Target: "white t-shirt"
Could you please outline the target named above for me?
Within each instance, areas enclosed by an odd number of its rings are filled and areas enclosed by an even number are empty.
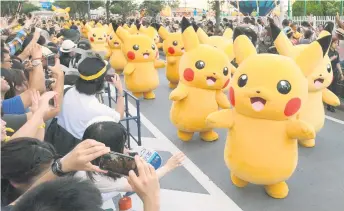
[[[79,93],[74,86],[68,90],[64,97],[62,107],[60,112],[57,118],[58,120],[58,124],[70,133],[77,139],[82,139],[83,133],[85,132],[88,122],[94,118],[100,116],[108,116],[114,119],[118,122],[120,121],[120,114],[113,109],[105,105],[100,103],[94,95],[88,95]]]
[[[93,175],[94,180],[93,183],[99,190],[100,191],[102,196],[103,202],[111,199],[115,196],[121,193],[124,193],[128,191],[127,189],[128,185],[127,179],[123,177],[116,180],[114,180],[108,177],[96,174]],[[84,180],[90,180],[87,176],[85,171],[79,171],[73,176]]]

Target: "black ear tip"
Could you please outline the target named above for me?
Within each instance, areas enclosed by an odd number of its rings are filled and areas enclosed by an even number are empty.
[[[112,22],[111,25],[112,23],[112,27],[114,31],[115,32],[116,32],[119,26],[116,22]]]
[[[324,31],[325,30],[332,34],[334,27],[334,23],[332,22],[327,22],[324,27]]]
[[[195,31],[197,31],[199,27],[198,27],[196,23],[192,23],[192,25]]]
[[[151,27],[152,26],[153,27],[158,31],[160,29],[161,25],[157,23],[152,23]]]
[[[323,37],[317,40],[316,40],[319,44],[321,47],[323,52],[323,56],[325,56],[330,46],[332,38],[332,35],[328,35],[328,36]]]
[[[273,20],[270,22],[270,25],[271,33],[273,41],[275,41],[280,33],[281,33],[281,29],[275,24]]]
[[[181,27],[182,31],[182,34],[186,29],[187,28],[192,25],[190,23],[185,16],[184,18],[183,16],[181,23]]]
[[[245,34],[241,29],[237,27],[237,29],[236,27],[233,33],[233,41],[235,41],[235,39],[241,35],[245,35]]]

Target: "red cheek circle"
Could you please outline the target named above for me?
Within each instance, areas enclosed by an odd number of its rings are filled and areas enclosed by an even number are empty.
[[[224,88],[226,88],[228,85],[230,81],[228,78],[223,87]]]
[[[194,78],[194,73],[192,69],[191,68],[187,68],[184,70],[184,74],[183,75],[185,80],[188,81],[192,81]]]
[[[229,97],[231,105],[234,106],[235,106],[235,95],[233,87],[230,87]]]
[[[301,99],[299,98],[294,98],[290,100],[289,101],[286,105],[284,112],[285,115],[289,117],[290,116],[294,115],[299,110],[301,106]]]
[[[127,54],[128,59],[133,60],[135,59],[135,53],[131,51],[130,50]]]
[[[174,48],[173,47],[169,47],[168,50],[168,51],[170,54],[174,54],[175,52]]]
[[[91,42],[94,42],[94,38],[92,36],[90,39]]]

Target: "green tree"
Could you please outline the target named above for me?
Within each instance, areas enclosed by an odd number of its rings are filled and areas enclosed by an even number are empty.
[[[338,0],[334,1],[307,1],[306,4],[306,15],[308,15],[312,14],[315,16],[333,16],[338,12],[340,11],[340,2],[341,1]],[[297,0],[292,6],[293,16],[304,16],[304,11],[305,1],[303,0]]]
[[[215,28],[216,33],[218,33],[220,30],[221,14],[221,5],[225,2],[222,0],[223,1],[219,0],[212,0],[207,2],[210,4],[211,9],[215,11],[215,17],[216,21]]]
[[[40,10],[40,8],[30,3],[24,3],[22,9],[22,13],[27,14],[31,12]]]
[[[167,2],[158,0],[151,1],[149,0],[145,0],[141,3],[140,8],[140,9],[144,9],[146,12],[145,14],[149,16],[155,17],[167,4]]]
[[[130,0],[126,1],[113,1],[110,7],[110,11],[111,13],[121,15],[123,19],[126,19],[126,17],[131,15],[134,11],[138,9],[138,5],[133,0]]]
[[[81,17],[85,17],[88,11],[88,1],[62,1],[58,0],[54,2],[54,5],[63,8],[69,7],[71,8],[70,13],[69,11],[70,16],[75,16],[75,14],[78,14],[80,18]],[[91,1],[91,0],[89,1],[90,5],[90,9],[96,9],[102,6],[106,6],[104,5],[104,1]]]
[[[180,0],[168,0],[167,3],[167,5],[171,7],[172,8],[178,8],[180,5]]]

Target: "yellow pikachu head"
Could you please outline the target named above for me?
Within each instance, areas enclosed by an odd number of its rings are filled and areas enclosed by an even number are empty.
[[[111,24],[110,27],[112,32],[108,35],[108,41],[107,39],[108,44],[111,49],[121,49],[122,43],[120,39],[116,34],[113,29],[113,27],[116,27],[115,23]]]
[[[163,40],[163,49],[164,53],[168,56],[179,56],[183,55],[185,51],[183,42],[182,35],[180,32],[170,33],[168,32],[166,28],[165,28],[159,24],[154,24],[154,27],[157,29],[160,36]]]
[[[135,20],[137,21],[131,25],[130,28],[126,29],[131,33],[129,34],[140,34],[140,31],[139,31],[142,25],[140,24],[139,20]]]
[[[122,41],[122,50],[128,62],[153,62],[157,56],[158,54],[158,50],[156,45],[153,40],[149,37],[145,35],[137,34],[131,34],[121,26],[113,26],[114,30],[118,36]]]
[[[70,7],[68,7],[64,9],[56,7],[52,5],[52,7],[51,7],[57,17],[62,17],[66,20],[70,19],[69,18]]]
[[[308,92],[315,92],[320,91],[326,88],[330,85],[332,81],[333,75],[330,58],[329,58],[327,53],[329,49],[326,49],[325,53],[319,61],[318,65],[312,71],[312,73],[306,75],[308,82]],[[271,31],[275,46],[279,54],[290,57],[290,58],[294,58],[298,56],[309,47],[310,44],[306,45],[301,45],[293,46],[290,41],[284,33],[272,22],[270,22]],[[332,36],[331,34],[335,25],[329,21],[325,26],[325,28],[320,34],[318,38],[319,43],[321,43],[326,48],[327,43],[331,41]],[[305,58],[304,62],[308,62],[309,59]]]
[[[100,27],[92,28],[86,24],[88,32],[88,38],[92,45],[93,44],[106,44],[107,40],[107,28],[103,27]]]
[[[146,28],[147,27],[141,26],[139,30],[139,33],[144,34],[148,36],[154,40],[155,44],[156,44],[160,43],[160,39],[159,35],[157,31],[154,27],[150,26]]]
[[[241,114],[252,118],[265,119],[277,121],[285,120],[296,115],[299,111],[303,103],[307,100],[308,92],[307,80],[304,75],[311,74],[326,51],[326,47],[331,43],[326,44],[324,40],[320,40],[314,42],[305,49],[299,55],[294,58],[290,58],[285,56],[272,54],[257,54],[253,45],[247,36],[238,30],[234,30],[234,51],[236,56],[239,60],[240,64],[233,77],[230,84],[230,100],[236,111]],[[307,63],[303,62],[307,59]]]
[[[200,44],[199,40],[196,33],[194,29],[188,20],[184,16],[181,23],[182,33],[182,37],[185,48],[185,52],[181,58],[179,68],[180,81],[186,85],[203,89],[220,90],[227,86],[229,82],[230,78],[230,73],[231,65],[225,53],[221,50],[210,45]]]
[[[88,38],[88,30],[86,24],[87,24],[86,21],[82,21],[81,24],[81,33],[83,37]]]

